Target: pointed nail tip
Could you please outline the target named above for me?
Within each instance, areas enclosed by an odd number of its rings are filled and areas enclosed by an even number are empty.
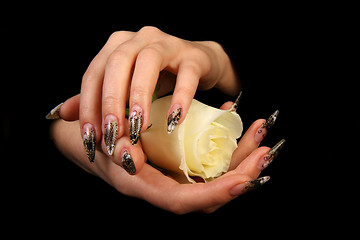
[[[265,176],[263,177],[262,178],[262,183],[260,184],[263,184],[270,180],[270,176]]]
[[[64,104],[62,103],[59,104],[50,111],[45,117],[45,118],[49,120],[53,120],[60,119],[61,118],[59,114],[61,106]]]

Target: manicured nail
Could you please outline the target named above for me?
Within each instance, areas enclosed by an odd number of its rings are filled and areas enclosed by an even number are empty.
[[[112,115],[107,115],[105,118],[104,123],[105,121],[104,128],[104,139],[108,154],[111,156],[113,154],[115,147],[115,143],[117,139],[118,135],[118,122],[116,117]]]
[[[177,126],[179,121],[181,117],[182,109],[180,105],[177,104],[172,107],[176,109],[168,116],[167,123],[167,128],[168,134],[171,134],[174,130],[176,126]]]
[[[95,130],[92,124],[88,123],[85,123],[82,129],[82,137],[85,150],[89,160],[91,161],[89,162],[94,162],[95,156],[96,141],[95,134]]]
[[[285,142],[285,139],[283,139],[277,143],[274,147],[270,149],[268,153],[267,153],[259,164],[259,168],[262,170],[264,169],[277,157]]]
[[[46,119],[50,119],[52,120],[59,119],[61,118],[59,114],[60,113],[60,109],[63,104],[64,103],[61,103],[54,108],[46,115]]]
[[[279,113],[279,112],[277,109],[265,122],[257,131],[255,135],[255,140],[258,144],[259,143],[262,141],[273,126],[275,123],[277,117]]]
[[[254,180],[249,181],[244,183],[239,184],[232,188],[229,193],[233,196],[238,196],[244,193],[252,191],[258,188],[268,181],[271,178],[268,176],[264,176],[266,177],[261,177]]]
[[[135,174],[136,172],[136,168],[131,156],[126,149],[125,151],[124,149],[123,155],[122,153],[121,165],[124,169],[125,170],[130,174]]]
[[[131,112],[129,116],[129,124],[130,140],[132,145],[135,145],[138,141],[140,134],[141,129],[143,122],[143,116],[141,107],[135,106]]]
[[[231,108],[229,109],[232,111],[236,111],[239,105],[239,103],[242,93],[242,91],[240,91],[240,92]]]

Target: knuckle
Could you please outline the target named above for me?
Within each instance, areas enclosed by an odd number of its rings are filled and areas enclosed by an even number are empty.
[[[145,26],[141,28],[138,32],[138,33],[143,34],[149,34],[158,33],[162,31],[156,27],[152,26]]]
[[[116,31],[112,33],[109,37],[108,41],[125,41],[123,40],[127,39],[133,35],[135,33],[128,31]]]
[[[108,96],[104,96],[102,102],[102,106],[104,110],[107,109],[115,108],[120,104],[121,100],[122,99],[118,96],[112,95],[106,95]]]
[[[159,44],[155,43],[147,46],[140,51],[138,55],[138,58],[153,59],[161,57],[161,49],[160,51],[161,46]]]
[[[123,47],[121,46],[120,45],[117,49],[112,52],[108,58],[107,63],[107,65],[113,66],[114,65],[118,65],[119,63],[120,62],[124,60],[124,59],[128,59],[130,56],[131,55],[130,52]]]

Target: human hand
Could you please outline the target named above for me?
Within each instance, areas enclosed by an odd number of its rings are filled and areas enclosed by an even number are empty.
[[[96,144],[104,137],[107,150],[107,156],[111,156],[117,151],[115,148],[117,140],[126,135],[126,129],[130,129],[129,137],[132,145],[137,145],[139,134],[147,129],[149,122],[149,117],[153,93],[158,81],[160,86],[159,93],[163,94],[173,90],[173,98],[167,115],[168,119],[168,132],[171,133],[176,126],[182,122],[186,115],[194,95],[197,89],[207,90],[215,86],[227,94],[234,95],[240,91],[240,84],[231,65],[230,60],[220,45],[211,41],[197,42],[187,41],[167,34],[154,27],[145,27],[137,32],[129,32],[123,31],[113,33],[105,45],[92,61],[84,75],[82,83],[79,110],[79,120],[85,148],[90,161],[94,161]],[[135,172],[139,171],[144,163],[134,158]],[[176,80],[165,75],[158,75],[162,70],[177,75]],[[129,105],[129,127],[125,121],[126,109]]]
[[[243,194],[260,186],[267,181],[269,177],[258,178],[261,172],[276,156],[283,145],[284,141],[280,141],[276,146],[271,149],[267,147],[258,147],[263,138],[273,125],[278,112],[276,111],[267,121],[260,119],[254,122],[242,137],[238,144],[238,148],[234,151],[229,171],[222,176],[208,183],[183,184],[176,180],[177,176],[164,174],[147,163],[143,164],[143,169],[135,175],[129,175],[120,167],[115,163],[109,160],[105,149],[97,149],[96,158],[94,163],[90,164],[86,156],[82,150],[82,143],[80,135],[78,134],[79,128],[78,122],[74,122],[56,121],[52,127],[51,134],[58,148],[70,159],[89,172],[102,178],[120,192],[126,195],[143,199],[154,205],[172,212],[179,214],[195,211],[212,212],[224,205],[238,196]],[[69,102],[66,102],[61,109],[60,116],[63,118],[68,118],[72,116],[76,116],[76,108],[71,108]],[[129,136],[127,132],[125,135],[119,139],[117,144],[129,144],[129,147],[134,147],[127,140]],[[233,105],[230,102],[223,105],[221,109],[228,109]],[[115,151],[114,156],[119,155],[119,152]],[[76,100],[75,96],[70,102]],[[136,156],[140,158],[144,156]]]

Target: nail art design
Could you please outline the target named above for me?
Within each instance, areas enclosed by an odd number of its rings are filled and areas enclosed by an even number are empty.
[[[252,191],[260,187],[261,186],[269,180],[270,180],[270,176],[264,176],[248,182],[246,184],[245,189],[247,192]]]
[[[143,117],[141,112],[139,110],[139,112],[135,110],[130,114],[129,121],[130,128],[129,126],[130,136],[130,140],[132,145],[135,145],[138,141],[140,134],[141,129],[143,122]]]
[[[262,141],[273,126],[275,123],[277,117],[280,111],[276,110],[257,131],[255,135],[255,140],[258,144],[259,143]]]
[[[241,90],[235,101],[230,110],[232,111],[236,111],[239,105],[239,103],[242,93],[242,92]]]
[[[182,108],[179,107],[170,114],[167,121],[167,128],[168,134],[171,134],[174,130],[176,126],[177,126],[180,119],[181,118]]]
[[[270,149],[268,153],[264,156],[263,161],[259,164],[261,164],[261,169],[264,169],[277,157],[285,142],[285,139],[283,139],[277,143],[274,147]]]
[[[130,154],[125,150],[123,153],[121,161],[121,164],[124,169],[125,170],[130,174],[135,174],[136,172],[136,168],[134,163]]]
[[[108,154],[111,156],[113,154],[115,147],[115,143],[117,139],[118,133],[118,123],[116,117],[111,115],[108,115],[105,119],[105,124],[104,126],[105,130],[104,139]]]
[[[96,141],[95,134],[95,130],[91,123],[86,123],[83,127],[82,131],[82,135],[84,147],[87,155],[90,161],[90,162],[94,162],[95,156]]]
[[[59,114],[61,106],[64,104],[62,103],[61,103],[54,108],[46,115],[46,119],[53,120],[59,119],[61,118]]]
[[[266,177],[261,177],[257,179],[253,180],[243,183],[237,185],[230,190],[230,194],[233,196],[238,196],[247,192],[252,191],[258,188],[268,181],[271,178],[268,176],[264,176]]]

